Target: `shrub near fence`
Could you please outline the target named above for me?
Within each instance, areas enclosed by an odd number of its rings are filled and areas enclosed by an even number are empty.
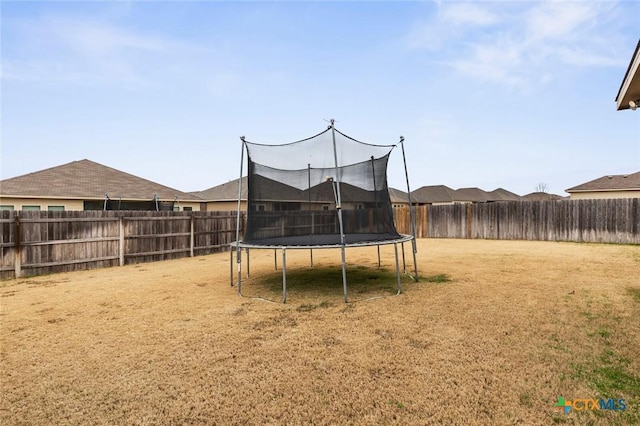
[[[474,238],[561,241],[605,243],[640,244],[640,198],[628,198],[626,199],[608,199],[505,202],[441,205],[421,206],[415,208],[416,226],[416,236],[421,237],[444,238]],[[402,233],[410,233],[409,209],[395,209],[397,230]]]
[[[177,258],[226,251],[230,243],[235,240],[236,226],[236,212],[151,212],[129,211],[80,211],[46,212],[3,211],[0,216],[0,240],[1,248],[0,277],[6,278],[83,269],[89,269]]]

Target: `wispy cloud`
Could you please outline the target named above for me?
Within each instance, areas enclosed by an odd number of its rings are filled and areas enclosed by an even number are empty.
[[[570,2],[548,1],[527,3],[440,3],[434,16],[418,25],[408,34],[407,41],[408,48],[428,50],[436,61],[447,65],[469,77],[526,90],[553,79],[560,66],[619,66],[615,46],[621,39],[607,30],[607,26],[616,16],[617,10],[615,2]]]
[[[27,20],[13,21],[9,23],[12,27],[12,36],[16,38],[14,44],[21,46],[20,51],[5,49],[3,53],[3,78],[8,79],[34,81],[58,81],[88,84],[109,82],[139,86],[153,84],[149,77],[149,71],[155,63],[169,62],[177,56],[193,53],[203,53],[206,49],[157,35],[145,33],[107,22],[85,17],[71,17],[47,16]]]

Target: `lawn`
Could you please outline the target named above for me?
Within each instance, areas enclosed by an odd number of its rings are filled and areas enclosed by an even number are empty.
[[[170,261],[0,281],[0,424],[12,424],[596,424],[639,424],[640,416],[640,246],[539,242],[419,239],[418,244],[419,283],[403,278],[404,293],[395,297],[393,246],[382,247],[382,268],[378,268],[376,248],[348,249],[350,303],[343,303],[339,250],[313,250],[314,268],[309,267],[309,251],[287,250],[288,301],[285,305],[237,295],[236,288],[229,286],[229,253]],[[274,271],[273,251],[251,251],[251,277],[243,281],[243,295],[279,301],[281,296],[281,270]],[[561,396],[567,401],[613,399],[619,408],[621,398],[627,410],[579,410],[590,405],[580,401],[566,415],[555,406]]]

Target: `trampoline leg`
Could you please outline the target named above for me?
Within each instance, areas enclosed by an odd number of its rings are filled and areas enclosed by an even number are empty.
[[[237,263],[238,279],[238,295],[241,296],[242,277],[241,270],[241,248],[237,253],[237,260],[236,258]]]
[[[230,251],[230,286],[233,287],[233,277],[234,279],[233,272],[233,248],[231,248]]]
[[[407,270],[406,265],[405,252],[404,247],[404,243],[405,242],[401,243],[402,255],[403,269],[403,273],[405,273],[406,275]]]
[[[313,267],[313,249],[310,249],[310,266]]]
[[[343,293],[344,291],[344,302],[348,304],[348,295],[347,284],[346,265],[345,250],[345,246],[343,245],[341,249],[342,267]]]
[[[274,270],[278,271],[277,270],[277,251],[278,250],[274,249]]]
[[[414,264],[415,276],[414,278],[417,283],[419,280],[418,272],[417,259],[416,252],[417,254],[417,247],[415,239],[415,236],[412,242],[413,260]]]
[[[398,252],[397,243],[394,243],[395,259],[396,268],[397,286],[397,294],[401,294],[402,292],[399,263]]]
[[[377,245],[377,250],[378,262],[378,266],[380,269],[381,265],[380,248],[380,247],[381,246]]]
[[[246,248],[247,267],[246,279],[247,278],[249,278],[250,272],[250,261],[249,252],[249,248]]]
[[[286,279],[286,250],[284,247],[282,250],[282,256],[283,284],[283,288],[282,303],[286,303],[287,296]]]

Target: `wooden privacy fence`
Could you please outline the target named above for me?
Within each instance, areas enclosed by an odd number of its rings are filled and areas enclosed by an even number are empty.
[[[2,211],[0,217],[0,248],[1,252],[0,277],[7,278],[84,269],[89,269],[201,255],[228,250],[229,245],[236,237],[236,212],[171,212],[95,211],[33,212],[17,211]]]
[[[626,199],[611,199],[503,202],[420,206],[415,208],[416,237],[449,238],[531,240],[635,244],[640,244],[640,198],[628,198]],[[395,218],[397,230],[402,233],[410,233],[409,209],[395,209]]]
[[[181,212],[81,211],[47,212],[1,211],[0,216],[0,279],[83,269],[98,268],[208,254],[228,250],[236,235],[236,212]],[[505,202],[423,206],[415,207],[416,236],[420,238],[479,238],[640,244],[640,198],[630,199]],[[394,209],[396,228],[400,233],[411,234],[409,209]],[[244,228],[244,216],[241,221],[241,232]]]

